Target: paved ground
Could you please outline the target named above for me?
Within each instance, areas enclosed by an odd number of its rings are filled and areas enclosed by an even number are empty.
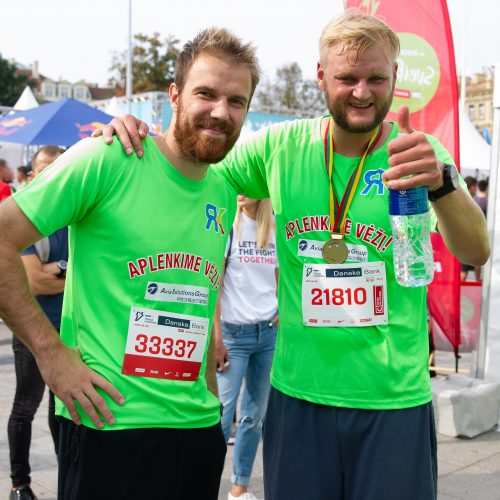
[[[439,500],[500,500],[500,432],[490,432],[470,440],[449,438],[444,436],[438,436],[439,444]],[[31,450],[31,461],[33,472],[33,488],[40,499],[56,499],[57,470],[55,457],[53,453],[51,439],[47,424],[47,399],[45,398],[33,424],[33,438]],[[6,428],[15,386],[15,382],[10,333],[4,325],[0,323],[0,498],[7,498],[10,485],[8,451],[6,436]],[[252,484],[252,489],[259,499],[263,499],[262,472],[262,460],[259,452]],[[229,488],[229,482],[232,447],[229,447],[221,489],[220,500],[225,499]],[[443,354],[437,364],[452,364],[451,354]]]

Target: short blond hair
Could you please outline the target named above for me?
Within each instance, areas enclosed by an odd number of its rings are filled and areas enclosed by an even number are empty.
[[[340,16],[330,21],[321,34],[319,45],[320,57],[321,64],[325,64],[328,50],[334,46],[339,45],[339,55],[350,54],[354,55],[353,61],[356,62],[357,59],[365,50],[374,46],[381,46],[385,49],[386,55],[391,62],[395,62],[400,50],[400,44],[399,39],[396,34],[384,21],[372,15],[366,14],[357,9],[348,9]]]

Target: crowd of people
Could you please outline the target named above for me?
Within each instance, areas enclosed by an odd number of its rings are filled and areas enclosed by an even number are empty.
[[[429,374],[425,287],[400,287],[394,274],[387,201],[389,190],[427,186],[438,229],[451,252],[463,263],[480,267],[490,255],[484,215],[457,177],[453,159],[438,140],[412,128],[408,107],[400,109],[397,122],[386,121],[396,81],[399,40],[393,30],[377,17],[350,10],[328,23],[321,35],[317,80],[325,95],[329,115],[278,124],[236,144],[261,73],[254,48],[223,28],[208,28],[186,43],[177,60],[175,80],[169,89],[173,118],[165,134],[151,138],[146,124],[129,115],[113,120],[102,132],[103,138],[85,139],[60,156],[33,181],[0,204],[0,290],[0,314],[15,335],[33,372],[37,363],[37,391],[25,411],[22,452],[11,439],[11,453],[21,457],[12,468],[12,499],[33,500],[26,454],[29,444],[29,420],[36,410],[42,378],[56,396],[59,471],[58,498],[63,500],[163,498],[216,500],[235,411],[237,426],[229,499],[253,500],[249,484],[262,428],[265,496],[270,500],[310,499],[365,500],[435,499],[437,495],[437,453]],[[44,249],[49,239],[68,226],[68,256]],[[59,325],[45,308],[41,297],[59,295],[65,290]],[[17,389],[11,427],[20,430],[19,397]],[[362,172],[380,176],[380,187],[366,183]],[[47,274],[45,289],[33,278],[34,269]]]

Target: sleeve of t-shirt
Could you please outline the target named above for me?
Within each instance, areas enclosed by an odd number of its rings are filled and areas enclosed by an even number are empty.
[[[6,184],[2,185],[0,185],[0,201],[1,201],[7,198],[11,195],[11,187]]]
[[[32,245],[28,247],[20,252],[21,255],[31,255],[33,254],[38,255],[34,245]]]
[[[247,139],[241,141],[237,144],[223,161],[215,166],[220,172],[234,187],[238,193],[254,199],[261,199],[269,197],[266,165],[272,153],[273,145],[273,127],[266,127]]]
[[[37,176],[25,189],[21,190],[13,196],[15,202],[43,236],[48,236],[60,228],[71,225],[83,219],[109,191],[114,181],[118,178],[119,166],[123,164],[125,154],[121,154],[116,143],[106,147],[102,139],[89,139],[82,140],[62,155],[52,164]]]

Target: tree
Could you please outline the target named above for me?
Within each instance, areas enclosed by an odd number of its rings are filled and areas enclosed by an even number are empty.
[[[0,54],[0,105],[7,106],[13,106],[17,101],[26,86],[29,82],[28,76],[24,74],[16,74],[17,67],[5,59],[3,59]]]
[[[323,113],[326,109],[324,97],[315,80],[311,80],[303,79],[302,70],[296,62],[277,68],[275,80],[273,81],[266,80],[260,84],[256,92],[254,108],[263,111],[270,111],[282,113],[299,115],[305,117],[311,117]]]
[[[174,79],[176,61],[180,51],[178,45],[180,41],[170,35],[161,42],[159,33],[155,32],[151,37],[141,33],[134,35],[135,43],[133,47],[132,66],[133,92],[166,91]],[[125,51],[120,53],[115,53],[112,60],[112,65],[110,69],[114,74],[108,81],[109,85],[125,87],[127,55]]]

